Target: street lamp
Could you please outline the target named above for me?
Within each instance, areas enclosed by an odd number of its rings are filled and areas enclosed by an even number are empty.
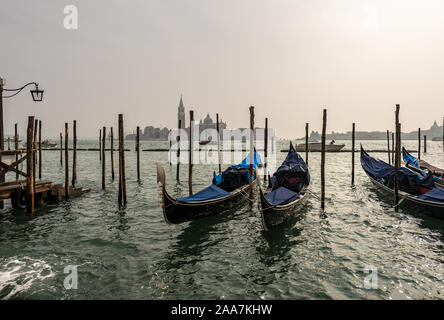
[[[4,137],[3,114],[3,98],[11,98],[15,96],[21,92],[25,88],[30,85],[34,85],[34,90],[30,90],[34,102],[42,102],[44,90],[39,90],[37,82],[30,82],[19,88],[15,89],[4,89],[5,83],[5,79],[0,78],[0,150],[4,150]],[[3,97],[3,91],[12,93],[9,95]]]

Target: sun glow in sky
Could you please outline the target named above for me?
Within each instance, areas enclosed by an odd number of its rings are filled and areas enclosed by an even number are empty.
[[[283,0],[230,0],[224,1],[190,0],[129,1],[107,0],[36,1],[18,0],[3,2],[0,14],[0,33],[2,40],[0,55],[0,76],[6,79],[8,87],[17,87],[29,81],[38,81],[45,92],[44,103],[32,104],[29,92],[4,101],[6,133],[12,134],[14,123],[18,122],[23,134],[27,116],[32,114],[43,121],[46,135],[57,137],[65,123],[77,118],[79,136],[96,137],[99,127],[117,125],[117,113],[125,113],[125,131],[134,131],[136,126],[155,125],[173,127],[177,125],[177,107],[182,93],[187,113],[192,108],[198,120],[209,112],[214,118],[217,111],[230,128],[249,126],[249,105],[256,106],[256,125],[263,125],[266,116],[271,126],[277,127],[277,136],[291,138],[303,136],[306,121],[312,130],[320,130],[323,107],[328,109],[328,131],[350,131],[352,122],[356,122],[357,130],[393,130],[395,103],[401,103],[401,120],[405,131],[427,128],[444,115],[442,85],[444,81],[444,20],[442,16],[444,2],[436,0],[421,1],[405,0],[315,0],[311,1]],[[78,8],[79,30],[71,31],[63,29],[64,6],[72,3]]]

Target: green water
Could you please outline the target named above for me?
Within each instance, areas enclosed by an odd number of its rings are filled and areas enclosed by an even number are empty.
[[[38,209],[34,218],[30,218],[12,209],[8,200],[0,214],[0,298],[7,299],[366,299],[419,299],[444,298],[444,248],[443,244],[444,222],[403,208],[398,214],[391,207],[391,202],[384,202],[363,172],[356,157],[356,187],[350,187],[351,153],[327,153],[327,192],[326,213],[321,213],[319,200],[312,195],[303,210],[290,221],[268,232],[263,231],[257,208],[257,197],[252,208],[246,203],[220,215],[176,226],[166,225],[157,202],[155,163],[161,162],[166,169],[168,189],[174,195],[187,195],[187,166],[182,166],[180,185],[175,182],[175,168],[168,165],[167,153],[141,152],[141,183],[136,182],[135,155],[134,151],[126,153],[128,206],[120,210],[117,203],[118,180],[110,181],[108,153],[106,190],[101,190],[101,168],[98,152],[78,152],[78,187],[91,188],[91,192],[79,198]],[[65,172],[60,165],[58,151],[44,151],[43,178],[60,184]],[[194,167],[194,189],[198,190],[209,184],[216,166],[199,165]],[[320,194],[320,153],[314,153],[309,155],[313,194]],[[429,153],[422,158],[444,168],[442,142],[428,142]],[[64,267],[75,264],[78,269],[78,289],[69,291],[64,286]],[[377,289],[364,289],[365,266],[377,267]],[[367,149],[385,149],[384,141],[362,141]],[[143,142],[142,148],[166,147],[166,143]],[[81,141],[78,147],[94,147],[95,141]],[[406,141],[405,146],[416,149],[415,141]],[[279,141],[277,150],[287,147],[287,142]],[[285,153],[278,153],[278,162],[283,160]],[[127,142],[127,147],[134,150],[134,142]],[[386,154],[372,154],[386,160]]]

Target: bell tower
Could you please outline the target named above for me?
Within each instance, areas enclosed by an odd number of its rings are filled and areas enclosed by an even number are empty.
[[[181,125],[180,127],[181,129],[186,127],[185,124],[185,110],[182,99],[182,95],[181,94],[180,101],[178,109],[178,121],[181,120]]]

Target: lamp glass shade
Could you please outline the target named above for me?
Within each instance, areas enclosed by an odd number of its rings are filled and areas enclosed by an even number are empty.
[[[31,94],[34,101],[37,102],[41,102],[43,98],[43,94],[44,92],[43,90],[35,89],[36,90],[31,90]]]

